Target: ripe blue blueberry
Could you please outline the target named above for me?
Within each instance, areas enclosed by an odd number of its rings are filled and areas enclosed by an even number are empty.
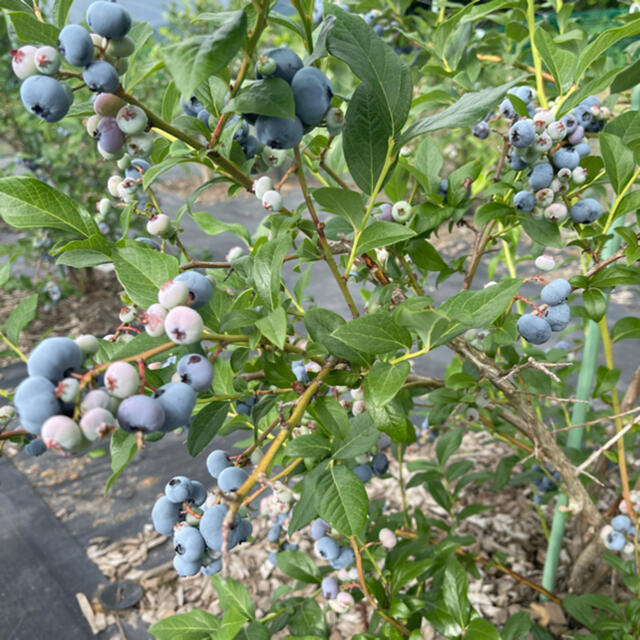
[[[631,527],[632,523],[631,519],[626,515],[621,514],[614,517],[611,521],[611,525],[615,531],[626,531]]]
[[[174,551],[185,561],[189,562],[193,562],[199,561],[205,549],[205,542],[197,528],[188,526],[183,526],[174,533],[173,540]],[[202,565],[198,562],[198,568]]]
[[[544,313],[544,318],[549,324],[553,332],[554,331],[562,331],[568,326],[570,319],[570,309],[568,305],[563,303],[549,307]]]
[[[267,57],[273,59],[276,64],[276,68],[270,75],[281,78],[290,83],[297,71],[303,67],[303,62],[297,54],[287,47],[281,47],[268,50],[263,53],[263,57]],[[263,77],[256,67],[256,78],[259,79]]]
[[[379,477],[384,476],[387,472],[389,467],[389,463],[388,459],[386,455],[382,453],[377,453],[373,458],[371,464],[372,469],[374,474]]]
[[[618,531],[613,530],[606,538],[605,541],[605,546],[609,549],[615,551],[621,551],[624,547],[626,543],[626,539],[624,534]]]
[[[352,468],[353,473],[364,483],[366,483],[370,480],[373,475],[373,471],[370,465],[366,464],[359,464]]]
[[[315,546],[316,552],[323,558],[329,561],[335,560],[340,555],[340,548],[336,541],[327,536],[325,536],[316,541]]]
[[[323,579],[321,584],[322,594],[327,600],[332,600],[336,598],[339,590],[337,581],[334,577],[330,576],[325,576]]]
[[[513,202],[513,206],[518,210],[524,212],[529,212],[533,210],[535,206],[535,199],[533,193],[526,191],[519,191],[514,197]]]
[[[223,520],[229,508],[225,505],[220,504],[209,507],[203,514],[199,524],[199,530],[208,548],[220,552],[222,549],[223,536],[222,531]],[[231,549],[238,544],[240,536],[243,532],[240,526],[240,519],[236,516],[234,524],[229,532],[228,549]]]
[[[200,570],[203,575],[210,576],[214,575],[220,572],[222,568],[222,557],[213,559],[209,564],[202,566]]]
[[[319,518],[314,520],[311,524],[310,530],[311,536],[313,540],[318,540],[326,535],[326,533],[330,530],[330,526],[327,522]]]
[[[180,104],[184,114],[193,117],[197,117],[198,113],[203,109],[203,106],[198,100],[195,96],[191,96],[186,102],[182,96],[180,98]]]
[[[124,145],[125,139],[125,135],[118,126],[116,118],[110,117],[102,117],[98,123],[94,136],[98,142],[99,147],[105,152],[109,154],[115,154],[119,153]],[[137,189],[137,186],[134,182],[131,186],[134,194]]]
[[[602,213],[602,208],[599,202],[592,198],[586,198],[575,203],[571,208],[569,212],[574,222],[579,223],[591,223],[598,219]]]
[[[534,165],[530,176],[529,177],[529,184],[532,190],[537,191],[549,187],[554,177],[554,170],[552,165],[547,162],[541,162]]]
[[[165,419],[165,413],[161,404],[155,399],[149,396],[139,394],[128,397],[122,401],[117,410],[117,418],[120,425],[125,431],[133,433],[138,431],[145,432],[162,431]]]
[[[212,384],[214,373],[213,367],[210,361],[205,357],[199,354],[187,354],[178,361],[177,367],[177,371],[181,381],[189,385],[197,392],[203,391],[209,388]]]
[[[169,500],[166,496],[162,496],[154,504],[151,515],[154,528],[159,533],[167,536],[172,534],[173,528],[181,518],[180,509],[180,505]]]
[[[32,114],[47,122],[56,122],[62,119],[68,112],[71,102],[64,87],[59,81],[52,77],[44,75],[32,75],[23,82],[20,88],[20,95],[25,108]]]
[[[30,456],[39,456],[46,452],[47,448],[45,443],[41,438],[37,438],[28,443],[24,448],[25,453]]]
[[[236,404],[236,410],[238,414],[250,416],[253,407],[257,402],[257,396],[251,396],[242,400],[238,400]]]
[[[572,170],[577,167],[580,161],[580,156],[578,152],[572,149],[566,148],[560,148],[552,156],[554,166],[558,169],[568,168],[568,169]]]
[[[194,389],[188,384],[181,382],[171,382],[160,387],[153,395],[163,408],[165,415],[165,419],[163,431],[171,431],[182,426],[188,426],[190,422],[192,412],[195,406],[197,397]]]
[[[526,162],[515,153],[511,153],[509,157],[509,167],[515,171],[521,171],[525,169],[529,166]]]
[[[294,120],[262,115],[257,118],[255,125],[257,138],[261,143],[274,149],[289,149],[294,147],[299,144],[302,139],[303,133],[303,124],[297,116]]]
[[[64,27],[60,32],[58,39],[58,49],[63,56],[70,65],[78,67],[85,67],[93,61],[94,55],[94,44],[88,31],[83,27],[77,24],[71,24]]]
[[[569,135],[573,133],[579,125],[578,119],[574,113],[566,113],[561,119],[561,121],[564,125],[567,135]]]
[[[82,365],[84,358],[81,350],[75,342],[69,338],[63,337],[49,337],[40,342],[31,353],[27,362],[27,369],[30,376],[42,376],[56,383],[68,376],[73,372],[78,372]]]
[[[505,118],[511,120],[517,117],[517,114],[511,102],[508,98],[505,98],[500,105],[499,110],[500,114]]]
[[[315,126],[321,122],[330,107],[333,94],[331,82],[321,70],[315,67],[304,67],[296,73],[291,82],[291,86],[295,102],[296,114],[305,126]]]
[[[222,450],[213,450],[208,456],[206,462],[207,469],[211,476],[216,480],[222,471],[234,465],[229,459],[226,452]]]
[[[199,506],[203,504],[206,500],[207,494],[206,489],[202,483],[195,480],[191,480],[191,490],[189,495],[189,499],[195,506]]]
[[[201,565],[199,561],[188,561],[184,559],[181,555],[175,555],[173,561],[173,565],[179,577],[186,577],[196,575],[200,570]]]
[[[566,302],[571,292],[571,286],[569,282],[562,278],[556,278],[544,287],[541,292],[541,299],[543,303],[550,305],[558,305]]]
[[[96,33],[108,39],[118,39],[122,38],[129,32],[132,22],[131,17],[127,10],[115,3],[104,1],[98,1],[93,3],[88,7],[86,15],[87,22],[92,30]]]
[[[512,125],[509,131],[509,140],[514,147],[521,148],[529,147],[534,143],[536,136],[535,126],[532,120],[528,119],[524,119],[516,122]]]
[[[104,60],[97,60],[92,62],[83,70],[82,75],[84,81],[89,89],[94,92],[107,93],[112,93],[117,89],[120,83],[119,77],[115,68],[108,62]]]
[[[546,320],[535,315],[526,314],[520,317],[517,323],[517,328],[520,334],[524,339],[532,344],[541,344],[547,341],[551,335],[551,328],[549,324]]]
[[[191,494],[191,482],[187,476],[175,476],[165,485],[165,495],[170,501],[175,503],[180,504],[188,500]]]
[[[250,476],[244,469],[233,466],[222,470],[217,479],[218,485],[221,490],[226,493],[227,492],[236,491],[245,481]]]
[[[489,123],[483,120],[475,124],[472,128],[472,134],[476,137],[480,139],[487,139],[490,133],[490,128]]]
[[[341,548],[338,557],[330,562],[331,566],[335,569],[345,569],[352,565],[355,560],[355,556],[353,551],[350,547],[346,546]]]
[[[270,527],[267,536],[268,542],[274,543],[278,541],[282,533],[282,529],[281,525],[276,523]]]
[[[198,309],[208,304],[213,294],[213,286],[210,280],[200,273],[194,270],[187,270],[174,278],[174,281],[182,282],[187,285],[189,292],[189,306],[194,309]]]
[[[578,153],[581,158],[587,156],[591,153],[591,148],[588,142],[581,142],[574,147],[574,151]]]
[[[141,158],[133,158],[130,164],[125,171],[125,177],[139,181],[143,180],[143,175],[149,170],[151,166],[149,162]],[[163,219],[167,219],[170,223],[170,219],[164,214],[159,214],[165,217]],[[161,233],[156,235],[162,235]]]
[[[590,107],[582,103],[575,108],[573,112],[579,124],[581,124],[586,129],[589,124],[591,124],[593,117]]]
[[[211,115],[210,112],[205,109],[203,109],[198,112],[197,117],[206,127],[210,129],[211,128],[209,123]]]

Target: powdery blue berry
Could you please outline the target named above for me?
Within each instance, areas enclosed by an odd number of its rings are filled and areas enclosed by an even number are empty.
[[[128,397],[122,401],[118,408],[117,414],[117,418],[121,428],[128,432],[135,432],[140,431],[144,433],[163,430],[165,415],[164,410],[157,400],[149,396],[139,394]]]
[[[529,212],[533,210],[535,206],[535,199],[533,193],[526,191],[521,191],[516,193],[513,200],[513,206],[518,210],[524,212]]]
[[[197,574],[200,570],[201,565],[199,561],[186,561],[183,557],[179,555],[175,555],[173,561],[173,565],[179,577],[187,577],[192,576]]]
[[[316,553],[328,561],[336,560],[340,553],[340,548],[336,541],[327,536],[325,536],[316,541],[315,546]]]
[[[194,388],[183,382],[171,382],[160,387],[153,395],[164,409],[165,419],[163,431],[170,431],[182,426],[188,426],[192,412],[195,406],[197,397]]]
[[[389,461],[386,455],[382,453],[377,453],[372,460],[371,465],[373,472],[376,476],[380,477],[386,474],[388,470],[389,466]]]
[[[60,32],[58,39],[58,49],[63,56],[70,65],[78,67],[85,67],[93,61],[94,55],[94,44],[88,31],[83,27],[77,24],[71,24],[64,27]]]
[[[201,566],[199,561],[205,549],[205,542],[197,528],[188,526],[183,526],[174,533],[173,540],[174,551],[186,562],[194,562],[198,561],[198,567]]]
[[[558,305],[566,302],[571,292],[571,286],[569,282],[562,278],[556,278],[548,284],[544,286],[541,292],[541,299],[543,303],[550,305]]]
[[[232,466],[222,470],[217,479],[218,485],[221,490],[225,492],[230,492],[235,491],[240,488],[245,481],[250,475],[243,468]]]
[[[85,83],[90,90],[94,92],[103,92],[112,93],[117,89],[120,83],[119,77],[115,68],[108,62],[104,60],[96,60],[88,65],[82,72],[82,76]]]
[[[551,334],[551,328],[549,324],[546,320],[535,315],[528,314],[520,317],[517,323],[517,330],[524,339],[532,344],[542,344],[550,338]]]
[[[271,58],[276,63],[276,68],[268,75],[283,78],[286,82],[291,83],[298,70],[302,69],[303,63],[299,56],[289,48],[285,47],[281,47],[268,50],[263,53],[262,57]],[[260,80],[263,76],[259,71],[256,64],[256,78]],[[271,71],[270,67],[268,70]]]
[[[213,559],[209,564],[202,566],[200,570],[203,575],[210,576],[214,575],[220,572],[222,568],[222,557]]]
[[[98,1],[92,3],[87,10],[86,16],[87,22],[92,30],[96,33],[108,39],[119,39],[124,37],[130,30],[132,22],[129,12],[120,5],[111,2],[103,1]]]
[[[549,324],[553,332],[554,331],[562,331],[568,326],[570,319],[570,307],[565,303],[557,305],[551,306],[544,312],[544,318]]]
[[[293,120],[270,116],[261,116],[257,118],[255,125],[257,138],[263,144],[274,149],[290,149],[299,144],[303,136],[303,126],[301,120],[297,117]]]
[[[514,147],[521,148],[529,147],[535,142],[536,136],[535,126],[532,120],[528,119],[523,119],[514,123],[511,127],[509,133],[509,140]]]
[[[614,530],[622,532],[627,530],[631,527],[632,523],[631,519],[626,515],[621,514],[614,517],[611,521],[611,525]]]
[[[180,504],[189,499],[191,492],[191,482],[187,476],[175,476],[165,485],[165,496],[172,502]]]
[[[624,534],[618,531],[613,530],[607,537],[604,542],[606,547],[611,550],[616,551],[621,551],[624,547],[626,543],[626,539]]]
[[[169,500],[166,496],[162,496],[154,504],[151,515],[154,528],[159,533],[167,536],[172,534],[173,528],[181,518],[180,509],[180,505]]]
[[[577,202],[571,207],[570,212],[571,218],[577,223],[591,223],[598,219],[602,213],[602,208],[599,202],[592,198],[586,198]]]
[[[580,161],[580,154],[574,150],[567,148],[560,148],[552,156],[554,166],[558,169],[567,168],[572,170],[577,167]]]
[[[330,562],[331,566],[335,569],[345,569],[352,565],[355,560],[355,556],[353,550],[349,547],[341,547],[338,557]]]
[[[339,590],[338,583],[334,577],[330,576],[325,576],[321,583],[322,595],[328,600],[332,600],[336,598],[338,594]]]
[[[553,179],[554,175],[553,166],[547,162],[541,162],[533,166],[531,174],[529,177],[529,184],[532,190],[537,191],[549,187]]]
[[[373,475],[373,471],[370,465],[366,464],[359,464],[352,468],[353,473],[364,483],[366,483],[370,480]]]
[[[326,535],[326,533],[330,530],[330,526],[327,522],[319,518],[314,520],[311,524],[310,530],[311,536],[313,540],[318,540]]]
[[[280,524],[273,524],[269,529],[267,536],[268,542],[274,543],[278,541],[282,532],[282,528]]]
[[[228,458],[226,451],[220,450],[213,450],[208,456],[206,462],[207,470],[214,479],[218,478],[222,471],[234,465]]]
[[[291,86],[295,104],[296,114],[305,126],[315,126],[322,121],[331,105],[331,100],[333,95],[331,82],[319,68],[310,66],[298,70],[291,81]]]
[[[177,372],[182,382],[188,384],[197,392],[203,391],[207,389],[211,386],[214,375],[214,370],[210,361],[205,357],[199,354],[187,354],[178,361],[177,368]]]
[[[208,304],[213,294],[213,286],[210,280],[200,272],[193,270],[187,270],[174,278],[174,281],[183,282],[188,287],[189,293],[188,303],[191,308],[196,309],[202,308]]]
[[[23,82],[20,88],[20,95],[25,108],[32,114],[47,122],[56,122],[62,119],[68,112],[71,102],[62,83],[52,77],[44,75],[32,75]]]

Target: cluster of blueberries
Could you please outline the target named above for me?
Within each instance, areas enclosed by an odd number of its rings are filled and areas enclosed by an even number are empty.
[[[85,361],[98,351],[99,343],[93,335],[83,335],[74,340],[64,337],[50,337],[39,343],[29,356],[27,363],[28,377],[17,386],[13,401],[21,426],[34,437],[24,448],[28,454],[39,455],[48,449],[54,449],[65,455],[80,453],[88,449],[92,443],[109,435],[119,426],[127,432],[168,432],[180,427],[189,425],[198,392],[209,388],[213,379],[213,367],[205,357],[199,354],[187,354],[178,361],[175,379],[159,388],[150,396],[139,393],[142,383],[138,369],[126,361],[112,362],[103,374],[101,387],[85,391],[81,382]]]
[[[539,314],[535,313],[523,315],[518,319],[517,328],[521,336],[530,343],[537,345],[545,343],[551,336],[552,332],[562,331],[568,326],[570,319],[570,309],[567,303],[568,298],[572,290],[570,283],[562,278],[556,278],[544,286],[541,292],[541,299],[544,304],[548,305],[546,309]]]
[[[173,563],[176,571],[180,577],[193,576],[199,572],[209,576],[216,574],[222,569],[222,553],[224,546],[223,522],[228,511],[228,506],[221,504],[216,504],[213,496],[208,497],[206,489],[203,484],[184,476],[176,476],[167,483],[164,495],[155,502],[151,514],[153,525],[157,532],[167,536],[172,535],[175,554]],[[233,482],[223,488],[220,478],[233,476],[233,471],[240,472],[246,477],[246,472],[234,466],[224,452],[214,451],[207,460],[207,466],[210,472],[214,468],[220,489],[227,492],[236,490],[243,483]],[[227,551],[248,540],[252,533],[253,528],[248,518],[236,516],[228,531],[227,538]],[[220,453],[224,455],[216,455],[212,460],[212,455]]]
[[[601,105],[597,96],[589,96],[576,107],[558,120],[552,110],[534,107],[532,103],[536,93],[531,87],[519,86],[509,90],[508,94],[515,96],[526,105],[529,116],[520,118],[508,96],[500,105],[500,115],[512,123],[508,134],[512,150],[509,158],[509,165],[517,172],[528,170],[528,188],[518,191],[513,197],[513,205],[518,211],[530,213],[536,219],[544,219],[560,223],[569,215],[574,222],[581,224],[595,222],[602,213],[602,207],[595,198],[580,198],[571,206],[563,196],[569,191],[571,183],[578,185],[584,184],[587,178],[587,171],[580,164],[581,159],[591,153],[591,148],[585,137],[586,133],[596,133],[600,131],[611,114],[608,108]],[[473,134],[482,139],[489,136],[491,113],[484,120],[473,126]]]
[[[355,474],[363,483],[367,483],[374,475],[377,477],[382,477],[387,473],[389,466],[389,461],[387,457],[384,453],[378,452],[369,461],[369,457],[365,455],[356,459],[357,464],[351,469]]]
[[[48,122],[57,122],[67,114],[73,102],[73,92],[68,85],[60,80],[64,75],[60,70],[63,57],[70,66],[83,68],[82,79],[90,90],[97,93],[114,92],[120,85],[119,75],[124,74],[128,66],[126,58],[134,52],[135,43],[128,35],[132,23],[130,15],[124,8],[111,2],[97,1],[88,6],[86,17],[93,34],[77,23],[68,25],[61,30],[58,40],[58,47],[26,45],[12,52],[13,56],[12,67],[17,77],[23,81],[19,91],[23,104],[30,113]],[[109,141],[114,137],[104,130],[104,138]]]
[[[626,551],[625,547],[629,544],[629,551],[633,551],[634,542],[638,536],[638,529],[629,516],[625,514],[620,514],[612,518],[610,525],[605,526],[601,532],[601,537],[605,545],[609,550],[616,551]]]
[[[158,302],[151,305],[142,315],[142,322],[147,333],[152,337],[159,337],[166,334],[176,344],[190,345],[200,341],[204,331],[204,322],[197,310],[207,305],[213,294],[213,286],[210,280],[202,274],[193,270],[188,270],[163,284],[158,291]]]
[[[544,494],[554,490],[557,488],[557,484],[561,479],[560,473],[547,467],[548,474],[544,472],[540,465],[534,464],[531,469],[538,474],[533,483],[536,492],[534,495],[533,500],[535,504],[541,504]]]

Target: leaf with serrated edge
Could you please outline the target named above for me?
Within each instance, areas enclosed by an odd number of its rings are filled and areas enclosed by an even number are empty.
[[[321,479],[319,489],[321,493],[319,508],[319,515],[341,533],[348,536],[359,534],[365,523],[368,511],[368,497],[363,484],[351,470],[342,465],[328,468],[325,476]]]

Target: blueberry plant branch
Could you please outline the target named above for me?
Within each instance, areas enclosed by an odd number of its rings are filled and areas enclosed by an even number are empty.
[[[362,562],[359,546],[355,536],[350,536],[350,542],[354,553],[360,586],[366,598],[376,613],[397,630],[404,635],[408,637],[410,633],[409,629],[381,609],[367,587]]]
[[[318,244],[329,267],[333,275],[354,318],[360,315],[346,283],[339,273],[337,265],[333,259],[333,255],[324,232],[324,225],[319,219],[308,191],[306,180],[304,174],[304,168],[299,147],[295,146],[294,152],[298,178],[302,193],[308,210],[318,233]]]

